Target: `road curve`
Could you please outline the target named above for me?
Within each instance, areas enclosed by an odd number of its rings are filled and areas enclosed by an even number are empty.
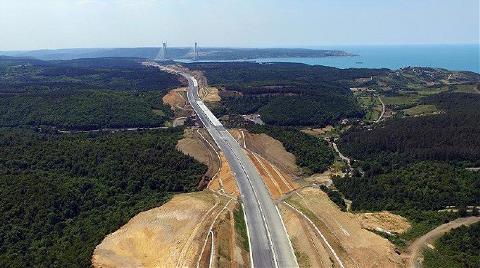
[[[223,152],[235,176],[240,192],[246,218],[250,246],[251,262],[253,267],[299,267],[290,241],[278,209],[274,203],[260,175],[249,158],[248,158],[239,144],[204,104],[201,100],[198,94],[198,82],[192,75],[174,70],[169,68],[155,65],[166,71],[174,72],[178,73],[188,80],[189,88],[187,95],[190,104],[199,118],[214,140],[217,145]]]
[[[463,225],[469,226],[470,225],[480,221],[480,217],[476,216],[471,216],[469,217],[459,218],[449,222],[441,225],[432,230],[426,234],[416,239],[406,250],[411,254],[407,260],[407,268],[418,268],[422,267],[422,255],[423,251],[427,246],[429,244],[433,244],[435,240],[439,238],[451,230],[459,227]]]

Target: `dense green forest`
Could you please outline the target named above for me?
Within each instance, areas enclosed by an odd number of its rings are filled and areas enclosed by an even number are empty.
[[[427,268],[469,268],[480,267],[480,223],[477,223],[470,226],[462,226],[452,230],[443,236],[434,244],[435,249],[430,249],[425,252],[423,265]]]
[[[162,204],[174,193],[194,190],[207,168],[176,150],[175,146],[182,133],[181,129],[175,129],[156,131],[84,134],[71,135],[36,132],[26,129],[0,129],[0,211],[0,267],[88,267],[94,247],[109,233],[113,232],[137,213]]]
[[[461,206],[464,205],[476,205],[480,204],[480,173],[465,170],[465,169],[455,167],[446,163],[430,162],[425,162],[421,161],[392,171],[387,173],[371,177],[370,176],[347,178],[339,178],[335,180],[335,184],[347,197],[353,199],[352,208],[358,210],[404,210],[408,209],[429,210],[439,210],[451,205]]]
[[[109,90],[82,90],[70,91],[63,90],[57,91],[40,92],[0,96],[0,126],[18,126],[25,125],[38,126],[42,125],[58,127],[64,129],[86,130],[104,128],[147,127],[163,126],[165,121],[171,117],[171,110],[162,104],[162,92],[150,91],[136,91],[120,92]]]
[[[103,58],[99,59],[84,59],[65,61],[54,61],[48,62],[26,59],[0,58],[0,126],[18,126],[27,125],[34,126],[45,125],[68,129],[83,130],[102,128],[143,127],[152,127],[163,126],[172,115],[170,109],[162,104],[162,97],[170,89],[181,85],[177,77],[154,68],[142,66],[138,59]]]
[[[325,141],[316,137],[311,136],[293,128],[273,127],[253,125],[248,127],[248,130],[253,133],[264,133],[280,141],[284,146],[287,151],[295,155],[297,165],[302,168],[303,173],[307,174],[320,173],[328,169],[328,167],[334,162],[334,154]]]
[[[187,65],[189,68],[203,71],[211,85],[217,86],[225,89],[220,106],[215,108],[215,112],[219,115],[228,114],[242,114],[259,112],[264,122],[271,125],[288,126],[322,126],[333,123],[344,117],[361,117],[363,113],[349,89],[349,81],[358,78],[369,77],[389,72],[385,69],[340,69],[322,66],[311,66],[302,64],[284,63],[259,64],[254,63],[195,63]]]
[[[0,93],[48,90],[104,89],[119,90],[152,90],[163,91],[181,85],[177,77],[166,72],[162,72],[155,68],[148,68],[141,65],[138,60],[130,59],[82,59],[69,61],[45,62],[34,60],[20,59],[0,60],[0,82]]]
[[[361,126],[354,127],[339,140],[340,149],[343,153],[356,159],[354,167],[362,170],[344,178],[335,178],[334,182],[337,188],[349,199],[353,201],[352,206],[353,210],[392,210],[405,216],[415,223],[414,230],[404,237],[408,238],[415,237],[411,234],[421,235],[451,216],[437,211],[448,206],[455,206],[461,209],[467,205],[480,205],[480,172],[468,171],[464,167],[480,166],[480,124],[478,124],[480,95],[460,93],[443,93],[423,98],[420,102],[435,105],[442,110],[441,114],[409,118],[398,118],[376,125],[371,131]],[[426,213],[433,213],[427,218],[438,219],[432,222],[420,216]]]
[[[367,160],[371,166],[384,166],[388,164],[402,162],[406,163],[410,160],[435,160],[476,165],[480,165],[480,140],[478,136],[480,132],[480,125],[477,120],[480,116],[480,95],[476,94],[455,93],[451,94],[440,94],[425,98],[423,103],[436,105],[445,112],[438,115],[398,119],[389,121],[369,131],[359,127],[351,131],[342,137],[340,144],[342,151],[356,159]]]

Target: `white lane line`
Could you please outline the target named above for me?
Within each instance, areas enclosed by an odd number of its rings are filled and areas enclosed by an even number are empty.
[[[211,230],[209,233],[211,234],[212,241],[211,246],[210,258],[209,263],[209,268],[210,268],[214,265],[212,265],[214,261],[214,257],[215,253],[214,254],[215,249],[215,245],[214,234]]]
[[[294,252],[293,246],[289,235],[288,233],[282,217],[277,206],[277,205],[274,204],[276,210],[278,215],[281,220],[281,221],[284,231],[287,235],[287,237],[291,251],[292,252]],[[300,267],[299,266],[296,256],[294,256],[294,260],[295,260],[296,267]]]
[[[334,250],[325,237],[318,228],[313,222],[313,221],[308,218],[307,216],[297,209],[291,205],[286,202],[284,202],[285,204],[294,210],[301,215],[313,226],[316,231],[321,237],[324,242],[332,253],[340,266],[343,268],[344,268],[344,266],[342,262]]]
[[[263,222],[263,226],[265,229],[267,233],[268,243],[269,241],[269,246],[273,254],[273,259],[275,268],[276,267],[278,267],[278,264],[275,249],[274,249],[270,231],[267,225],[267,222],[260,202],[259,201],[258,195],[248,174],[240,159],[237,155],[232,147],[229,142],[225,140],[225,142],[231,151],[232,153],[238,161],[239,165],[241,168],[253,192],[255,200],[260,211],[260,214]],[[236,140],[230,135],[228,131],[227,132],[233,140]]]
[[[246,148],[246,144],[245,135],[243,130],[241,130],[242,137],[243,141],[243,148],[247,149]]]

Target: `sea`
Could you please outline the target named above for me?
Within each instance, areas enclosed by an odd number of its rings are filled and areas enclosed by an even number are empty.
[[[410,66],[415,67],[428,67],[443,68],[454,71],[470,71],[480,73],[480,44],[457,44],[453,45],[382,45],[348,46],[331,46],[309,47],[313,49],[329,49],[346,51],[358,56],[338,57],[308,58],[267,58],[255,59],[256,62],[287,62],[302,63],[312,65],[322,65],[340,68],[386,68],[394,70],[401,68]]]

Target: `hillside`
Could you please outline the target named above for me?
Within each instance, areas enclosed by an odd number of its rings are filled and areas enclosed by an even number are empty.
[[[343,51],[335,50],[321,50],[293,48],[266,48],[262,49],[252,48],[206,48],[200,47],[198,60],[241,60],[263,58],[303,57],[306,58],[340,56],[352,56],[352,54]],[[45,60],[67,60],[85,58],[123,57],[155,59],[159,53],[162,47],[142,47],[138,48],[97,48],[75,49],[42,50],[26,51],[0,51],[0,55],[19,57],[30,57]],[[167,58],[174,60],[193,60],[194,57],[193,48],[187,47],[169,47],[167,51]]]
[[[148,127],[156,127],[163,126],[172,116],[171,110],[163,104],[161,99],[171,89],[181,85],[177,77],[154,69],[145,67],[140,64],[138,59],[124,59],[106,58],[48,62],[27,59],[1,58],[0,63],[0,126],[50,126],[63,129],[82,130],[105,128]]]
[[[169,199],[172,194],[194,190],[206,170],[205,166],[176,150],[175,146],[182,133],[180,130],[168,130],[131,133],[117,133],[79,134],[71,135],[37,132],[26,129],[0,129],[0,219],[0,267],[30,267],[34,266],[83,267],[90,266],[90,259],[95,246],[109,233],[117,229],[137,213],[160,205]]]
[[[251,63],[189,63],[188,68],[200,70],[204,73],[210,84],[223,89],[221,93],[222,101],[219,106],[212,107],[216,115],[233,114],[259,113],[265,123],[273,125],[294,126],[322,126],[336,122],[345,117],[362,117],[362,111],[356,102],[345,81],[384,73],[389,70],[353,69],[340,69],[322,66],[310,66],[302,64],[282,63],[263,64]]]

